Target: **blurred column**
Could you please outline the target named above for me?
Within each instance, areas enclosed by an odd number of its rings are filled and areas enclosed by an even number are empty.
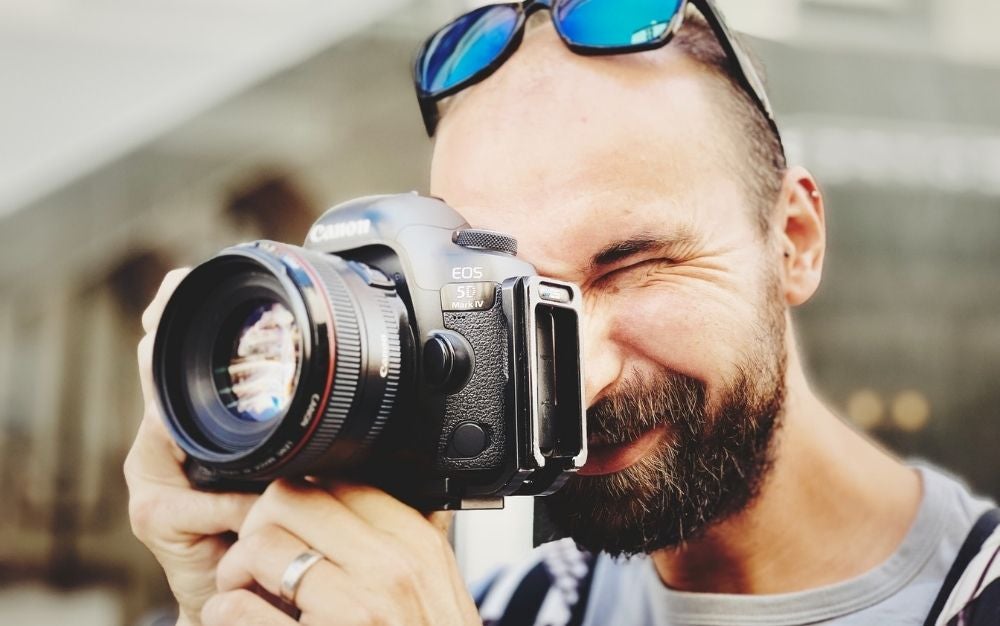
[[[61,333],[60,361],[57,371],[62,383],[54,388],[56,399],[53,419],[55,436],[46,442],[55,450],[53,468],[53,496],[50,502],[52,542],[48,561],[49,579],[57,585],[68,587],[79,583],[80,563],[77,546],[80,519],[79,498],[80,473],[85,461],[81,448],[82,428],[81,400],[86,391],[83,381],[88,365],[84,359],[89,317],[88,303],[80,298],[66,306],[59,318]]]
[[[746,0],[718,0],[717,4],[734,30],[765,39],[787,39],[796,33],[800,26],[800,0],[754,0],[750,3]]]

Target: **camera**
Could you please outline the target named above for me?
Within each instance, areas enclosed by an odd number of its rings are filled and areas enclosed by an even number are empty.
[[[156,334],[153,361],[154,387],[169,431],[187,456],[184,468],[193,484],[204,489],[260,491],[276,477],[343,477],[376,485],[412,504],[426,509],[497,508],[509,495],[544,495],[554,491],[587,460],[587,439],[580,340],[581,295],[577,285],[539,276],[530,264],[516,257],[517,240],[502,233],[473,228],[443,201],[414,194],[363,197],[331,208],[310,229],[303,247],[261,240],[228,248],[190,271],[168,300]]]

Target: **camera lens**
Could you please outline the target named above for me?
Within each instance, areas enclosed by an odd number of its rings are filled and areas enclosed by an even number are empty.
[[[288,406],[295,390],[294,385],[301,356],[301,337],[293,314],[278,301],[253,303],[250,313],[236,312],[224,326],[220,338],[220,348],[217,352],[215,372],[217,389],[227,407],[237,418],[252,422],[268,422],[280,416]]]
[[[399,402],[401,386],[412,369],[413,341],[405,305],[390,281],[373,281],[379,270],[334,256],[269,241],[230,248],[195,269],[182,281],[165,308],[154,346],[154,379],[165,420],[180,448],[221,480],[264,481],[280,476],[307,474],[356,466],[377,442]]]

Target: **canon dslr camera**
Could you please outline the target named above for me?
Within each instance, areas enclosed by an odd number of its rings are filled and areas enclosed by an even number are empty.
[[[357,199],[331,209],[311,228],[304,248],[263,240],[226,249],[190,272],[169,299],[156,335],[153,372],[162,412],[173,436],[187,455],[186,471],[194,484],[208,489],[261,490],[273,478],[291,476],[341,476],[377,485],[422,508],[479,508],[499,506],[507,495],[541,495],[554,491],[586,461],[586,432],[580,341],[581,294],[575,285],[538,276],[531,265],[515,257],[517,241],[503,234],[469,228],[460,215],[439,200],[408,194]]]

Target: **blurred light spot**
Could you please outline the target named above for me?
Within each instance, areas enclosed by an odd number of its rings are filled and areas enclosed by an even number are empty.
[[[916,432],[925,428],[929,420],[931,407],[928,400],[921,392],[913,390],[906,390],[898,394],[894,399],[892,405],[892,420],[899,429],[908,432]]]
[[[882,422],[885,411],[883,400],[878,393],[870,389],[860,389],[851,394],[847,402],[847,413],[853,423],[864,430],[869,430],[877,426]]]

